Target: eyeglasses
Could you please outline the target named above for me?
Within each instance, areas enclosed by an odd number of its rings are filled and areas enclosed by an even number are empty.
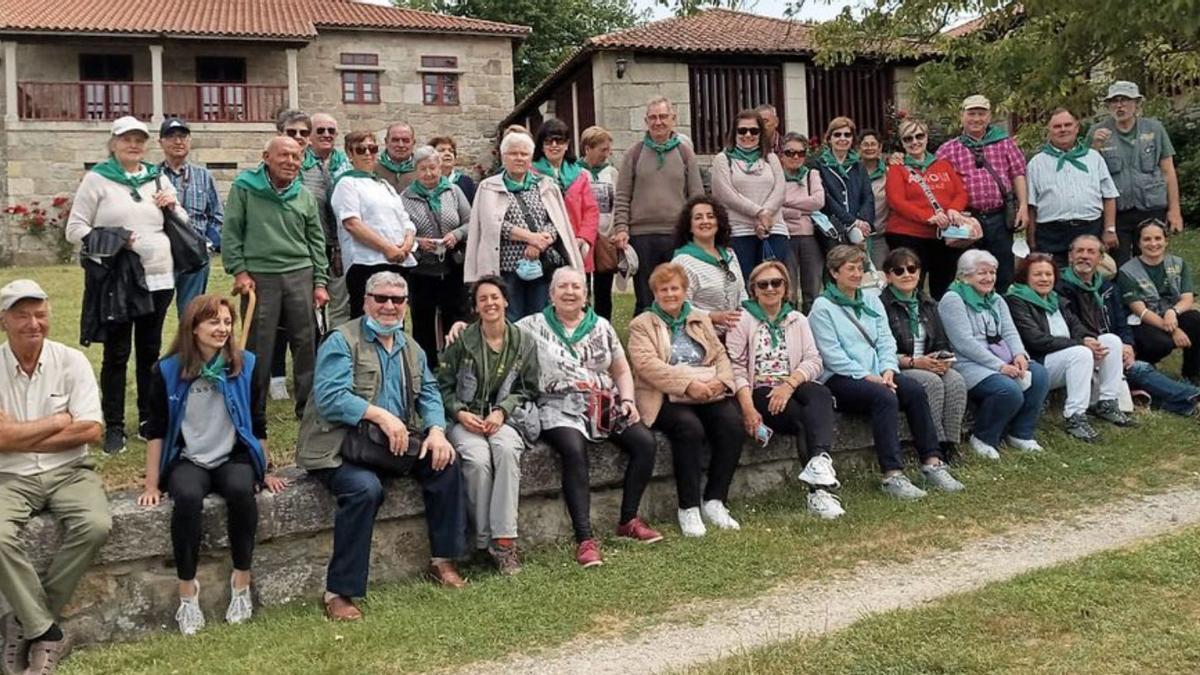
[[[565,137],[559,136],[549,136],[543,140],[543,145],[567,145],[568,141]]]
[[[760,132],[759,128],[755,127],[739,127],[735,130],[738,136],[758,136]]]
[[[853,132],[845,131],[840,131],[838,132],[834,132],[830,134],[830,138],[845,138],[852,139],[854,136]]]
[[[379,145],[370,145],[360,146],[362,145],[352,147],[352,152],[357,155],[362,155],[369,154],[373,156],[378,154],[379,150]]]
[[[806,157],[806,151],[802,150],[789,150],[785,149],[783,152],[783,155],[790,158],[802,157]]]
[[[318,127],[314,130],[318,136],[336,136],[338,132],[337,127]]]
[[[396,306],[403,306],[408,300],[408,296],[403,295],[395,296],[383,294],[368,293],[367,295],[376,303],[380,305],[384,305],[390,302]]]
[[[754,284],[755,288],[759,290],[776,289],[783,287],[784,283],[784,279],[780,278],[774,278],[770,279],[755,280]]]
[[[920,273],[921,269],[920,265],[910,264],[908,265],[891,267],[890,272],[895,276],[901,276],[905,274],[909,274],[911,275]]]
[[[662,113],[658,114],[646,114],[646,120],[650,122],[663,122],[667,121],[672,117],[672,113]]]
[[[293,138],[299,137],[308,138],[311,134],[311,130],[307,129],[290,128],[283,131],[288,137]]]
[[[918,133],[911,135],[901,137],[902,143],[907,144],[916,141],[924,141],[927,137],[925,133]]]

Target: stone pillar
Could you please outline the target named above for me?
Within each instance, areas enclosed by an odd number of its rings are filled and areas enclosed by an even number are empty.
[[[912,105],[912,84],[915,77],[915,68],[911,66],[895,66],[893,70],[893,89],[894,103],[896,110],[910,110]]]
[[[577,155],[583,156],[580,146],[579,110],[578,97],[578,80],[571,82],[571,92],[572,110],[571,127],[573,135],[573,146]]]
[[[3,54],[5,89],[5,120],[10,123],[19,120],[16,56],[17,43],[13,41],[5,41],[3,45]]]
[[[163,71],[162,63],[163,45],[149,45],[151,60],[152,102],[152,116],[151,121],[153,125],[160,125],[164,118]]]
[[[300,109],[298,78],[298,49],[294,48],[289,48],[285,50],[287,62],[288,88],[288,107],[292,109]]]
[[[794,132],[802,134],[806,137],[810,136],[809,124],[807,108],[807,83],[806,64],[802,62],[784,62],[783,67],[783,87],[785,103],[784,108],[785,119],[781,120],[783,132]]]

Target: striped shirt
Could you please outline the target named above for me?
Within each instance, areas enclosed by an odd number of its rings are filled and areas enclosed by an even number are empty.
[[[736,254],[730,251],[731,258],[728,264],[728,271],[724,268],[705,262],[686,254],[676,256],[672,261],[680,265],[688,276],[688,300],[695,308],[709,312],[720,311],[728,311],[739,308],[742,301],[748,299],[746,286]]]
[[[164,161],[160,166],[161,172],[175,187],[179,203],[188,212],[189,222],[196,231],[207,236],[215,249],[220,247],[220,230],[223,224],[223,208],[212,175],[206,168],[186,162],[181,171],[177,173]]]
[[[972,151],[955,138],[944,143],[937,149],[936,157],[949,161],[962,178],[968,196],[970,209],[976,213],[999,210],[1005,206],[1003,196],[990,172],[984,168],[977,168]],[[1014,179],[1025,175],[1026,165],[1024,156],[1011,137],[985,146],[982,153],[988,164],[1000,179],[1006,193],[1012,192]]]
[[[1119,194],[1104,159],[1097,151],[1089,149],[1081,161],[1088,167],[1086,172],[1080,170],[1067,160],[1059,171],[1058,159],[1043,152],[1037,153],[1029,162],[1027,171],[1029,196],[1029,205],[1037,208],[1036,218],[1038,223],[1074,220],[1094,221],[1103,215],[1103,199],[1116,199]]]

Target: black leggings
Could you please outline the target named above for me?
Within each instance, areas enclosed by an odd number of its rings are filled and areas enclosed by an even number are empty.
[[[761,387],[754,389],[752,395],[755,408],[763,417],[764,424],[775,432],[793,435],[804,433],[807,457],[800,457],[804,461],[818,454],[831,451],[834,433],[833,396],[828,388],[815,382],[805,382],[796,389],[778,416],[769,412],[770,387]]]
[[[104,343],[100,379],[100,388],[102,396],[102,411],[106,427],[110,429],[123,429],[125,420],[126,388],[126,374],[130,354],[134,351],[135,361],[136,398],[139,426],[150,419],[149,393],[152,389],[152,368],[159,358],[161,348],[164,320],[172,302],[173,290],[168,289],[152,292],[154,312],[125,323],[111,323],[107,325],[107,337]]]
[[[195,578],[203,529],[203,500],[211,491],[219,494],[226,502],[228,539],[235,571],[247,571],[251,569],[258,517],[255,495],[255,472],[246,455],[234,457],[215,469],[204,469],[185,459],[177,460],[170,469],[167,481],[167,489],[173,502],[171,533],[178,578],[182,581],[189,581]]]
[[[543,429],[541,437],[559,453],[562,467],[562,485],[563,495],[571,518],[576,540],[580,542],[593,537],[590,519],[590,495],[588,443],[584,435],[576,429],[565,427]],[[636,517],[643,494],[652,476],[656,449],[654,437],[648,428],[639,423],[609,437],[628,455],[628,463],[625,471],[619,523],[624,524]]]
[[[454,265],[445,276],[432,276],[409,273],[405,275],[408,282],[413,336],[426,354],[430,369],[436,373],[439,365],[438,344],[438,315],[440,311],[442,336],[446,333],[454,323],[467,318],[462,267]]]
[[[1171,335],[1159,329],[1144,323],[1133,328],[1136,352],[1139,359],[1154,364],[1169,356],[1176,348]],[[1200,311],[1193,309],[1178,315],[1179,328],[1190,338],[1192,346],[1183,350],[1182,376],[1189,377],[1200,375]]]
[[[706,441],[711,451],[707,481],[703,494],[704,500],[726,500],[746,439],[740,411],[731,397],[716,402],[701,404],[677,404],[665,400],[653,426],[670,438],[679,508],[684,509],[701,506],[701,450]]]

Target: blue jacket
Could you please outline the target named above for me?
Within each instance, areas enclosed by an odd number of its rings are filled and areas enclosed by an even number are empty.
[[[825,204],[821,210],[841,229],[845,230],[858,218],[874,227],[875,219],[875,205],[871,182],[864,166],[860,161],[852,166],[845,179],[833,169],[833,168],[820,164],[820,177],[825,190]]]
[[[819,379],[819,383],[824,383],[835,374],[854,379],[863,379],[869,375],[880,376],[887,370],[899,371],[896,343],[890,329],[887,313],[880,299],[876,295],[864,295],[865,305],[878,315],[873,317],[864,312],[861,317],[855,317],[870,339],[870,343],[852,320],[853,310],[846,310],[821,295],[814,300],[809,317],[809,322],[823,362],[824,371]]]

